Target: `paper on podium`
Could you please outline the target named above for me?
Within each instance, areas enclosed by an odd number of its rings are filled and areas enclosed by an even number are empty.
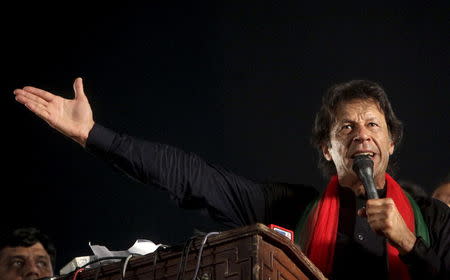
[[[98,258],[109,257],[120,256],[137,255],[145,255],[154,252],[161,244],[156,245],[156,244],[149,240],[143,239],[137,239],[134,245],[127,250],[123,251],[111,251],[104,246],[100,245],[93,245],[89,244],[94,254]]]
[[[126,257],[130,255],[145,255],[154,252],[158,247],[166,245],[160,244],[156,244],[149,240],[143,239],[137,239],[133,246],[126,250],[118,251],[111,251],[106,247],[102,245],[92,245],[89,241],[89,245],[94,255],[90,256],[83,256],[75,258],[60,270],[60,275],[67,274],[75,270],[80,267],[85,265],[90,262],[104,258],[111,257]],[[113,259],[109,259],[101,262],[104,263],[102,264],[120,261],[120,259],[115,260]],[[95,262],[90,265],[85,267],[92,267],[99,266],[100,262]]]

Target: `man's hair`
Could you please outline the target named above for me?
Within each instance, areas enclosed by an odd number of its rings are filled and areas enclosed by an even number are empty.
[[[56,250],[54,245],[50,238],[45,234],[36,228],[32,227],[27,227],[25,228],[19,228],[12,231],[1,236],[0,243],[0,251],[7,247],[28,247],[32,246],[37,243],[41,243],[44,248],[49,255],[53,267],[55,266]]]
[[[450,183],[450,173],[449,173],[440,181],[439,185],[443,185],[449,183]]]
[[[442,188],[445,185],[450,183],[450,173],[448,173],[444,178],[440,180],[432,192],[432,195],[434,195],[438,189]]]
[[[392,108],[389,100],[383,88],[378,84],[374,82],[366,80],[352,80],[347,82],[336,84],[327,89],[326,93],[322,98],[322,104],[315,117],[312,133],[311,142],[314,147],[317,148],[319,155],[319,160],[318,164],[326,178],[337,173],[334,163],[325,159],[322,150],[322,145],[330,145],[330,131],[336,120],[336,112],[339,105],[353,99],[374,100],[384,114],[391,138],[397,148],[400,144],[403,134],[403,127],[402,123],[396,116]],[[390,159],[388,167],[388,172],[392,174],[394,170],[395,159]]]

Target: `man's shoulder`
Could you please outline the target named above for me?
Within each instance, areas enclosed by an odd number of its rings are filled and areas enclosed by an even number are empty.
[[[446,204],[439,200],[431,197],[421,197],[416,199],[416,201],[423,215],[426,220],[434,220],[442,222],[443,221],[450,221],[450,208]]]

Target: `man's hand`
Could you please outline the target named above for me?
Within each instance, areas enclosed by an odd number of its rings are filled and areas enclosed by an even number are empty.
[[[416,241],[416,237],[414,233],[410,231],[398,210],[394,202],[391,198],[385,198],[383,199],[369,199],[366,204],[366,207],[358,210],[358,215],[366,217],[371,228],[377,233],[385,236],[390,244],[396,248],[397,248],[400,254],[405,254],[411,251]]]
[[[15,98],[18,102],[26,106],[31,111],[44,120],[52,127],[77,142],[84,147],[89,133],[94,124],[93,116],[91,108],[83,89],[82,78],[76,78],[73,85],[75,95],[75,99],[66,99],[41,89],[29,86],[19,89],[14,90]]]

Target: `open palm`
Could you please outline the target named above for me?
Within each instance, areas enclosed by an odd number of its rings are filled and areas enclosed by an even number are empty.
[[[74,80],[74,89],[75,95],[74,99],[66,99],[41,89],[29,86],[19,89],[13,90],[18,102],[24,105],[31,111],[47,122],[50,126],[84,146],[89,132],[92,128],[94,124],[92,110],[83,89],[83,85],[81,77]]]

